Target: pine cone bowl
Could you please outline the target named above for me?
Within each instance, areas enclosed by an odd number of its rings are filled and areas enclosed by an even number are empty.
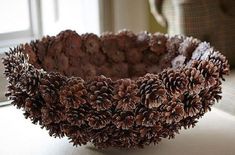
[[[84,145],[90,142],[99,148],[115,147],[120,148],[141,148],[147,145],[156,144],[163,138],[173,139],[180,129],[194,127],[197,122],[206,112],[211,110],[211,106],[217,101],[221,99],[221,85],[225,75],[229,75],[229,65],[226,57],[207,43],[194,38],[179,35],[171,36],[160,33],[151,34],[147,32],[134,33],[127,30],[123,30],[117,33],[104,33],[100,36],[90,33],[79,35],[74,31],[66,30],[61,32],[56,36],[47,36],[29,43],[22,44],[10,50],[3,59],[5,69],[4,73],[8,81],[8,91],[6,95],[13,105],[24,111],[24,116],[48,131],[50,136],[59,137],[67,137],[75,146]]]

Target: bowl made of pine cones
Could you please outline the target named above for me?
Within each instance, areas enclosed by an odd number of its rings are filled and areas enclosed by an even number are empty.
[[[114,147],[123,148],[135,148],[157,143],[163,138],[173,138],[180,129],[193,127],[200,117],[210,110],[212,105],[221,98],[221,82],[229,72],[229,65],[226,58],[207,43],[194,38],[179,35],[171,36],[160,33],[151,34],[147,32],[141,32],[137,34],[127,30],[116,33],[104,33],[100,36],[90,33],[79,35],[74,31],[66,30],[55,36],[48,36],[16,47],[7,52],[3,61],[5,68],[5,75],[9,82],[7,96],[17,108],[22,108],[26,118],[48,130],[50,135],[56,137],[62,137],[67,136],[74,145],[82,145],[91,142],[98,148]]]

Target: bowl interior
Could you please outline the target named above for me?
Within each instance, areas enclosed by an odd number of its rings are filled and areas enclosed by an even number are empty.
[[[54,37],[45,37],[40,41],[31,42],[31,45],[26,47],[25,51],[29,56],[30,63],[38,68],[42,68],[48,72],[55,71],[67,76],[78,76],[86,80],[91,77],[98,75],[104,75],[114,80],[122,78],[130,78],[135,79],[148,73],[158,73],[165,68],[172,67],[181,67],[188,61],[192,54],[192,51],[197,47],[195,46],[188,50],[182,50],[185,45],[183,36],[179,36],[169,37],[164,34],[158,33],[150,35],[146,32],[135,34],[129,31],[122,31],[116,34],[110,33],[105,33],[100,36],[90,33],[79,35],[76,32],[67,30]]]

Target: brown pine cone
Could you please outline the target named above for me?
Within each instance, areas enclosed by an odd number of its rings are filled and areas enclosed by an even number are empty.
[[[204,81],[204,77],[203,77],[201,73],[200,75],[200,71],[199,71],[195,68],[186,68],[185,67],[184,72],[189,82],[188,83],[188,87],[190,91],[194,92],[198,92],[202,89]]]
[[[193,117],[188,117],[180,121],[179,124],[182,124],[180,125],[184,127],[184,129],[192,128],[191,127],[193,128],[194,126],[195,128],[195,126],[198,121],[199,117],[197,116],[191,116]]]
[[[70,58],[74,57],[77,58],[78,58],[80,54],[84,52],[83,50],[82,52],[82,40],[81,36],[80,36],[74,31],[66,31],[61,33],[68,33],[65,36],[65,44],[64,51],[66,51],[65,54]]]
[[[133,64],[140,63],[143,58],[143,54],[141,50],[140,52],[140,50],[136,48],[131,48],[133,49],[129,49],[125,52],[126,54],[126,58],[129,63]]]
[[[112,65],[110,69],[111,69],[111,75],[112,79],[116,80],[121,78],[125,78],[129,77],[128,63],[121,62],[123,63],[116,63]]]
[[[89,126],[93,128],[94,129],[99,129],[103,128],[110,123],[112,116],[112,115],[111,111],[104,111],[96,112],[98,111],[95,111],[91,112],[89,115],[88,113],[87,119]]]
[[[215,84],[217,79],[218,79],[219,74],[218,69],[213,63],[209,61],[202,60],[200,61],[193,61],[191,65],[191,67],[195,67],[196,69],[200,71],[200,72],[203,76],[205,80],[205,84],[206,86],[210,86]]]
[[[85,124],[87,110],[86,112],[86,109],[81,107],[79,109],[71,108],[67,109],[67,111],[65,113],[65,117],[68,122],[73,126],[77,126],[79,127],[84,124]]]
[[[88,80],[95,76],[96,76],[96,69],[94,65],[87,63],[85,64],[83,65],[85,66],[81,66],[81,72],[82,70],[81,74],[81,78],[82,77],[86,80]]]
[[[38,58],[35,51],[34,52],[32,46],[30,46],[27,42],[24,46],[25,50],[24,53],[28,55],[29,61],[30,64],[34,64],[38,63]]]
[[[148,73],[157,74],[161,72],[161,70],[158,65],[153,65],[149,67],[148,66],[147,71]]]
[[[159,106],[167,101],[166,90],[164,86],[158,76],[158,75],[151,74],[147,74],[142,78],[141,78],[137,81],[138,87],[139,85],[141,100],[142,104],[151,109],[159,107]]]
[[[112,67],[110,63],[104,63],[101,67],[97,67],[97,76],[105,75],[107,77],[111,77],[112,75]]]
[[[115,102],[117,102],[116,109],[119,109],[125,111],[131,111],[136,108],[136,106],[139,102],[140,101],[138,95],[137,97],[138,92],[137,85],[133,80],[129,79],[122,79],[117,81],[116,80],[115,87],[114,85],[116,91],[114,93],[114,97],[113,95],[114,101]]]
[[[62,86],[59,93],[60,97],[60,101],[66,108],[67,109],[72,108],[77,109],[82,105],[86,103],[86,97],[87,93],[86,89],[84,85],[84,80],[80,79],[82,78],[77,78],[73,77],[71,78],[69,78],[64,86]]]
[[[149,46],[150,46],[150,50],[154,52],[155,54],[159,56],[160,55],[166,53],[166,43],[168,38],[169,37],[164,34],[160,33],[156,33],[152,35],[150,39]]]
[[[68,70],[70,66],[69,65],[69,58],[63,53],[62,53],[55,59],[57,59],[56,62],[57,62],[58,70],[59,71],[62,73],[64,73]]]
[[[119,49],[124,50],[129,49],[135,46],[136,36],[132,31],[126,30],[122,30],[118,32],[117,35],[117,40]]]
[[[149,44],[150,36],[148,32],[146,31],[142,32],[141,32],[137,34],[136,43],[136,47],[141,51],[147,50],[149,48]]]
[[[100,51],[96,53],[95,53],[91,55],[90,54],[89,60],[91,63],[99,67],[103,66],[107,60],[105,55]]]
[[[142,76],[146,74],[147,72],[147,70],[148,66],[144,63],[139,63],[137,64],[128,66],[130,67],[129,71],[130,73],[130,77],[133,78],[139,78],[137,77]]]
[[[185,92],[187,88],[188,82],[187,78],[184,72],[180,72],[179,70],[169,69],[167,69],[160,73],[160,78],[163,84],[164,84],[167,91],[172,94],[177,95],[181,94]]]
[[[38,61],[42,63],[43,62],[47,52],[48,48],[49,45],[51,41],[54,37],[45,36],[47,37],[43,37],[39,42],[39,40],[31,41],[30,44],[33,48],[33,51],[37,54],[38,60]]]
[[[106,77],[102,75],[94,78],[94,79],[87,83],[88,97],[88,101],[92,108],[97,110],[98,111],[110,109],[112,107],[113,93],[113,83],[111,79]]]
[[[74,31],[69,30],[65,30],[65,31],[60,32],[57,36],[52,39],[48,45],[47,52],[46,51],[47,56],[54,57],[59,57],[59,56],[62,52],[63,51],[68,51],[66,52],[70,58],[70,56],[75,56],[77,52],[75,52],[74,47],[80,47],[75,50],[79,51],[78,49],[80,48],[81,44],[80,36]],[[72,49],[71,46],[71,45],[73,45]]]
[[[201,115],[205,115],[203,114],[211,110],[211,106],[215,103],[216,100],[217,102],[223,97],[221,96],[222,90],[221,85],[222,83],[218,80],[215,85],[212,86],[208,88],[203,89],[199,94],[200,98],[201,96],[202,104]]]
[[[66,78],[60,74],[58,73],[52,72],[48,74],[46,74],[42,79],[41,77],[39,88],[40,94],[41,94],[43,99],[48,107],[52,107],[57,106],[54,104],[60,104],[59,101],[59,92],[61,87],[64,86],[66,80],[65,80]]]
[[[124,51],[122,51],[118,49],[113,49],[107,52],[108,61],[109,60],[111,60],[111,62],[123,62],[125,59],[125,55]]]
[[[41,109],[41,113],[42,121],[43,125],[48,125],[52,123],[59,123],[63,121],[64,121],[64,109],[59,107],[57,108],[51,109],[47,107],[42,107]]]
[[[200,111],[202,107],[201,97],[200,99],[199,95],[195,94],[184,93],[180,98],[184,104],[185,117],[189,117],[187,116],[191,117],[196,116],[198,114],[199,114]]]
[[[91,137],[89,137],[88,132],[86,128],[87,127],[81,126],[83,127],[73,126],[69,125],[71,124],[65,124],[64,126],[63,124],[62,130],[66,135],[66,136],[70,137],[68,138],[73,144],[73,146],[82,145],[86,145],[91,139]]]
[[[96,35],[92,33],[88,33],[81,35],[82,39],[86,52],[87,52],[92,55],[93,54],[98,53],[100,49],[101,45],[101,43],[100,38]]]
[[[117,36],[114,34],[110,32],[104,32],[106,33],[102,33],[100,39],[101,37],[101,41],[102,47],[101,45],[103,52],[103,53],[107,54],[109,51],[113,50],[118,49]]]
[[[138,145],[144,146],[148,145],[152,144],[150,143],[156,144],[161,141],[161,139],[160,135],[163,131],[161,130],[164,130],[162,125],[159,123],[157,123],[157,124],[151,127],[143,127],[139,130],[140,132],[141,141],[140,141]]]
[[[38,70],[36,69],[32,66],[28,66],[28,71],[23,73],[19,79],[18,86],[22,91],[27,93],[30,96],[38,95],[38,94],[39,88],[38,90],[40,80],[43,76],[45,74],[42,70]]]
[[[180,44],[184,41],[184,37],[180,35],[176,35],[172,37],[169,37],[166,42],[166,45],[165,45],[167,49],[168,53],[175,53],[173,54],[177,55],[179,54],[179,50]]]
[[[172,66],[172,68],[180,68],[184,66],[186,59],[186,57],[182,55],[178,55],[178,56],[174,58],[171,62]]]
[[[42,115],[41,110],[43,106],[44,103],[41,101],[39,97],[29,97],[25,99],[25,104],[24,108],[25,114],[24,114],[26,118],[30,118],[33,123],[36,124],[38,121],[40,125],[42,121]]]
[[[225,56],[224,56],[217,51],[209,55],[209,58],[208,58],[210,62],[212,62],[216,67],[217,65],[217,67],[219,71],[219,75],[221,79],[222,77],[222,80],[226,80],[223,77],[223,75],[228,75],[229,73],[230,67],[228,63],[228,61]]]
[[[124,130],[116,129],[112,134],[109,140],[108,141],[110,145],[110,147],[125,148],[135,148],[138,144],[140,140],[139,135],[138,133],[133,131],[131,132],[128,130]]]
[[[137,125],[148,127],[152,127],[156,125],[160,118],[160,113],[156,110],[149,109],[144,106],[142,106],[137,109],[136,114],[135,120]]]
[[[149,65],[149,66],[153,65],[157,65],[158,64],[160,60],[160,56],[157,55],[151,51],[147,50],[148,51],[144,51],[143,55],[143,59],[144,63]]]
[[[58,67],[57,66],[55,62],[55,59],[54,58],[50,56],[46,56],[45,58],[44,56],[44,59],[42,63],[42,65],[43,69],[49,71],[49,72],[56,71]]]
[[[184,104],[177,98],[172,99],[169,103],[168,103],[161,106],[160,108],[162,112],[161,111],[161,116],[164,121],[168,124],[177,123],[183,119],[184,117]]]
[[[130,129],[134,124],[134,116],[132,112],[126,111],[116,111],[112,118],[113,124],[118,128],[120,128],[124,130]]]
[[[192,56],[192,54],[200,42],[200,41],[191,37],[187,37],[181,44],[180,42],[179,49],[179,53],[185,56],[187,60],[190,60]]]

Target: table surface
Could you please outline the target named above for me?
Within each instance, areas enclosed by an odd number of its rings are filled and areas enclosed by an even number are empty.
[[[100,150],[95,149],[91,144],[89,145],[78,147],[73,147],[66,138],[62,138],[62,139],[50,137],[46,130],[42,130],[38,125],[33,125],[30,121],[25,119],[21,111],[12,106],[9,106],[0,108],[0,122],[1,126],[0,131],[0,155],[80,155],[78,154],[87,155],[122,155],[120,154],[129,155],[142,155],[140,154],[151,155],[157,154],[166,155],[195,155],[235,155],[235,117],[229,114],[214,108],[203,117],[196,126],[196,128],[180,131],[180,134],[176,135],[176,138],[172,140],[163,139],[157,146],[151,146],[144,149],[126,150],[118,150],[114,149]]]

